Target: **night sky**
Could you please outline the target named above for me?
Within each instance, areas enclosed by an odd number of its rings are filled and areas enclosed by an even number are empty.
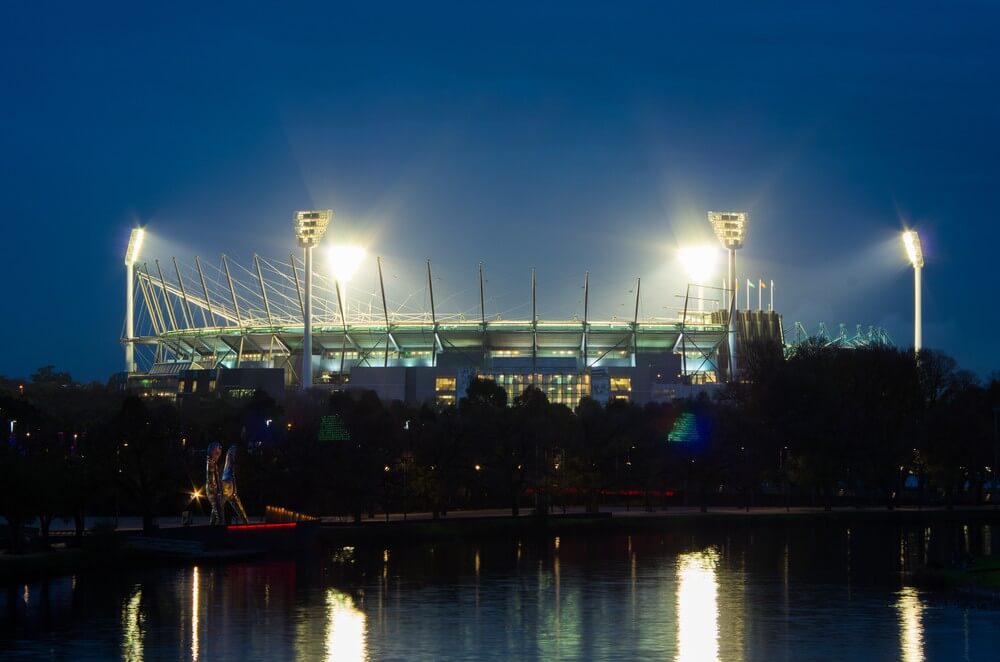
[[[591,271],[593,317],[631,317],[634,277],[643,277],[642,316],[666,316],[685,286],[674,252],[680,243],[713,242],[705,211],[749,209],[753,218],[740,269],[744,276],[776,280],[776,305],[790,331],[794,322],[884,326],[901,347],[912,344],[912,275],[897,235],[904,226],[915,226],[925,239],[924,340],[984,377],[1000,366],[997,337],[997,185],[1000,180],[1000,9],[992,3],[761,3],[572,2],[499,3],[489,10],[477,3],[282,3],[281,10],[209,3],[56,4],[7,0],[0,9],[0,210],[3,220],[2,375],[21,376],[49,362],[81,379],[105,379],[122,365],[124,250],[130,226],[142,223],[152,235],[145,256],[248,260],[253,253],[284,260],[294,245],[290,217],[297,208],[333,208],[331,238],[364,242],[385,260],[390,299],[423,301],[422,261],[434,260],[438,306],[457,311],[476,307],[476,266],[486,263],[489,317],[530,317],[530,267],[538,268],[540,316],[580,315],[583,273]],[[370,286],[375,264],[363,265],[358,285]]]

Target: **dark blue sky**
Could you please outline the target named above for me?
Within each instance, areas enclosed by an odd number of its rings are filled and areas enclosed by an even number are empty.
[[[578,313],[583,271],[590,270],[596,316],[630,316],[632,279],[643,276],[643,316],[664,314],[684,285],[673,251],[680,241],[711,241],[705,210],[749,208],[753,220],[740,271],[753,278],[774,279],[785,324],[882,324],[902,346],[911,343],[912,277],[896,235],[905,223],[918,227],[926,241],[924,345],[943,349],[983,376],[1000,366],[996,301],[996,187],[1000,177],[1000,41],[995,35],[1000,13],[993,3],[684,3],[470,3],[326,3],[267,10],[236,4],[103,5],[9,1],[0,6],[0,206],[3,222],[3,309],[1,374],[23,375],[48,362],[84,378],[104,379],[122,365],[123,244],[134,221],[153,233],[147,257],[286,255],[293,246],[289,216],[298,208],[334,208],[336,236],[364,238],[392,272],[390,297],[401,299],[423,287],[418,270],[429,256],[442,278],[439,287],[462,310],[476,303],[469,284],[481,259],[486,263],[490,314],[529,317],[529,268],[539,269],[539,309],[545,318]]]

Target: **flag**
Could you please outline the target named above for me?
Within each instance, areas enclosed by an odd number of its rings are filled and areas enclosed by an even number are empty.
[[[756,287],[748,278],[747,280],[747,286],[750,288],[754,288]]]
[[[765,282],[761,279],[760,281],[759,279],[759,285],[761,289],[767,289],[767,286]]]

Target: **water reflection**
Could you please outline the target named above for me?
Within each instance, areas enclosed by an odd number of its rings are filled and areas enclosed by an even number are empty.
[[[200,584],[199,569],[196,565],[193,569],[192,582],[191,611],[191,654],[193,662],[197,662],[199,658],[199,630],[200,626],[199,619],[199,594]]]
[[[144,617],[141,611],[142,592],[141,587],[137,585],[129,598],[123,606],[121,614],[122,634],[122,659],[128,662],[139,662],[143,660],[144,637],[143,626]]]
[[[717,569],[719,560],[719,552],[714,548],[708,548],[702,551],[679,554],[677,560],[677,620],[678,624],[677,661],[719,660],[718,593]]]
[[[912,587],[904,587],[899,593],[896,605],[899,615],[901,657],[904,662],[922,662],[924,658],[924,644],[922,614],[924,607],[917,590]]]
[[[331,662],[368,660],[367,646],[366,615],[355,607],[351,597],[334,589],[328,589],[326,593],[326,614],[327,618],[326,637],[326,661]]]

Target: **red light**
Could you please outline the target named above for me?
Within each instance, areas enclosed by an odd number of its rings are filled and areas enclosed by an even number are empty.
[[[252,524],[228,525],[226,528],[231,531],[258,530],[279,529],[292,528],[296,527],[297,522],[289,522],[287,523],[272,523]]]

